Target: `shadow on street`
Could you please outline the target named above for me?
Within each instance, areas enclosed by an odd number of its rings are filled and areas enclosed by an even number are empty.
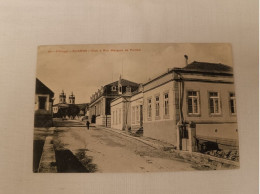
[[[92,159],[88,159],[84,161],[82,161],[86,163],[85,166],[79,161],[80,157],[79,159],[69,150],[55,150],[56,159],[57,169],[59,173],[67,173],[80,172],[84,173],[95,172],[96,168],[97,167],[93,164],[91,164]],[[82,151],[82,153],[79,155],[84,155],[85,158],[85,156]]]

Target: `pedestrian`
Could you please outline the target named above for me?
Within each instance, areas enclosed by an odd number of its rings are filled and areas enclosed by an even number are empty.
[[[89,131],[90,123],[88,120],[86,124]]]

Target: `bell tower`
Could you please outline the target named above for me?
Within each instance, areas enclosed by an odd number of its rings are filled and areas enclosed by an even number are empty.
[[[69,104],[75,104],[75,94],[74,96],[73,91],[69,97]]]
[[[66,95],[63,90],[62,91],[59,96],[59,103],[66,103]]]

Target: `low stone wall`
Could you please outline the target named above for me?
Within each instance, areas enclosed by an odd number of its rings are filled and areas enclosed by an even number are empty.
[[[51,127],[53,126],[53,122],[52,117],[50,114],[35,114],[34,121],[34,126],[37,127]]]
[[[175,150],[174,151],[179,158],[182,158],[188,161],[191,161],[196,163],[196,168],[201,170],[202,169],[216,170],[221,169],[235,169],[240,167],[239,161],[235,161],[229,160],[222,158],[211,156],[209,155],[196,152],[192,152]]]
[[[131,132],[134,133],[136,132],[141,128],[140,125],[132,125],[131,128]]]
[[[220,124],[196,124],[196,135],[203,138],[203,137],[210,138],[216,140],[226,140],[224,139],[236,141],[238,142],[238,128],[237,123],[222,123]],[[228,141],[227,143],[229,143]]]

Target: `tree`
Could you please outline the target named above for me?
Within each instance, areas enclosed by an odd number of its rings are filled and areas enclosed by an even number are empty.
[[[61,118],[65,118],[67,116],[68,112],[68,107],[60,107],[57,114],[57,117]]]
[[[69,105],[69,106],[67,110],[69,110],[67,112],[67,116],[72,117],[74,119],[80,112],[80,108],[77,106],[73,104]]]

